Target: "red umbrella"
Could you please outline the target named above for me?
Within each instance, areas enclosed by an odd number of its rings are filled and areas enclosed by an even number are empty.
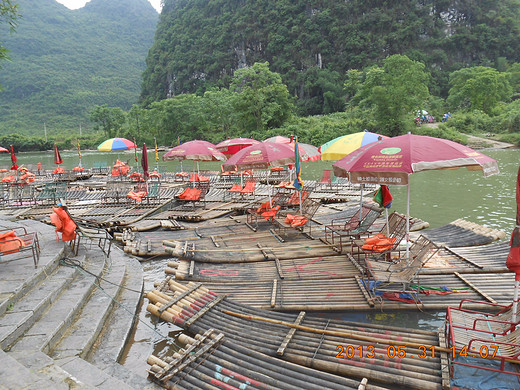
[[[516,221],[516,225],[513,230],[510,242],[510,251],[506,263],[507,268],[511,271],[515,273],[515,283],[512,316],[511,322],[515,323],[517,314],[518,304],[518,294],[520,283],[520,167],[517,176],[516,199],[517,206]]]
[[[1,147],[0,148],[0,153],[3,152],[9,152],[9,150],[5,148]]]
[[[370,183],[390,185],[408,185],[407,216],[407,245],[408,243],[409,219],[409,186],[408,176],[412,173],[428,170],[449,169],[461,167],[466,167],[471,170],[482,170],[485,177],[500,173],[496,160],[470,148],[452,141],[432,137],[407,134],[398,137],[388,138],[369,144],[356,150],[334,164],[333,167],[335,176],[349,177],[352,183]]]
[[[407,134],[397,137],[387,138],[360,148],[332,165],[336,176],[349,176],[352,183],[372,183],[400,185],[408,185],[408,176],[412,173],[428,170],[449,169],[461,167],[466,167],[471,170],[483,170],[484,176],[488,176],[499,173],[497,161],[468,147],[449,140],[425,136]]]
[[[143,175],[145,180],[147,180],[149,176],[149,168],[148,163],[147,148],[145,143],[143,144],[142,155],[141,163],[143,170]]]
[[[223,170],[234,170],[236,167],[242,169],[264,169],[270,166],[279,166],[294,163],[295,159],[294,149],[289,145],[270,142],[264,142],[247,147],[241,150],[231,157],[223,166]]]
[[[277,143],[288,144],[292,142],[292,139],[289,138],[284,136],[275,136],[268,138],[262,142],[270,142]]]
[[[184,143],[173,148],[163,155],[162,157],[164,161],[175,160],[183,160],[206,161],[226,161],[226,156],[216,149],[215,145],[209,142],[200,140],[195,140]]]
[[[233,155],[242,149],[251,145],[260,143],[260,141],[248,138],[239,137],[239,138],[228,139],[217,144],[216,148],[223,153],[228,156]]]
[[[11,160],[13,165],[12,164],[11,170],[18,170],[18,165],[16,164],[17,160],[17,157],[15,155],[14,150],[12,145],[10,145]]]
[[[58,148],[56,144],[54,144],[54,163],[58,165],[62,164],[63,162],[63,161],[60,155]]]

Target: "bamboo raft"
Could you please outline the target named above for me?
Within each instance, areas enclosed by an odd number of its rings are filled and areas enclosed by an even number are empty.
[[[240,389],[250,388],[257,389],[310,389],[352,390],[361,389],[382,390],[387,388],[370,385],[365,377],[359,381],[300,366],[257,352],[251,348],[245,347],[231,341],[222,333],[210,329],[203,334],[197,334],[194,339],[182,333],[177,340],[184,345],[183,349],[168,356],[162,358],[152,355],[148,358],[150,378],[165,388],[170,389],[213,389],[217,388]]]
[[[484,245],[505,238],[505,232],[486,227],[478,224],[461,219],[457,219],[449,224],[438,228],[429,229],[419,233],[422,234],[432,241],[439,245],[451,247]]]
[[[242,305],[199,284],[192,283],[184,285],[167,278],[156,289],[146,294],[150,302],[146,310],[166,321],[171,322],[195,334],[202,334],[213,328],[224,334],[230,343],[241,347],[244,354],[254,352],[281,359],[286,362],[357,380],[367,379],[369,385],[424,390],[449,388],[447,358],[444,353],[424,354],[424,358],[418,358],[422,350],[430,350],[444,346],[443,335],[436,332],[422,331],[308,317],[305,312],[294,314],[269,312]],[[407,353],[399,357],[394,353],[399,347]],[[365,355],[369,351],[374,352],[369,356]]]
[[[171,262],[165,272],[172,275],[178,280],[195,281],[217,283],[227,283],[253,281],[272,281],[273,279],[292,280],[319,279],[327,278],[331,279],[344,278],[357,274],[362,278],[361,265],[352,263],[345,255],[324,256],[282,259],[274,256],[272,252],[264,250],[267,256],[262,261],[251,263],[244,267],[233,263],[212,263],[181,259],[177,262]],[[421,271],[419,275],[429,275],[450,274],[455,272],[464,273],[500,273],[509,272],[505,264],[510,249],[507,241],[480,247],[441,248],[439,252],[432,257]]]

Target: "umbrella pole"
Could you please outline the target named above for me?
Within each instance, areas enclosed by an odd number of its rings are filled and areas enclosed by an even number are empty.
[[[299,193],[299,207],[300,215],[302,215],[302,191],[300,188]]]
[[[389,218],[388,212],[388,208],[385,207],[385,214],[386,224],[387,236],[391,235],[390,234],[390,231],[388,223],[388,216]]]
[[[408,179],[407,190],[407,199],[406,220],[406,254],[407,264],[409,260],[409,241],[410,221],[410,184]],[[408,178],[409,180],[409,175]]]
[[[272,208],[272,204],[271,191],[271,187],[269,181],[269,174],[268,172],[267,178],[268,192],[269,202],[270,208]]]
[[[520,281],[516,280],[515,279],[514,295],[513,299],[512,312],[511,322],[514,323],[516,323],[517,316],[518,302],[518,298],[520,285]]]
[[[362,215],[363,209],[362,211],[363,205],[363,195],[364,185],[362,182],[361,186],[360,199],[360,208],[359,217],[359,221],[361,224],[363,217],[362,219]]]

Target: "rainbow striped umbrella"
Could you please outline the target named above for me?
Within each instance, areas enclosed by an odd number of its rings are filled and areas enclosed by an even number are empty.
[[[136,145],[131,141],[127,139],[123,138],[111,138],[101,143],[97,148],[100,151],[115,151],[131,149],[136,147]]]
[[[342,158],[361,147],[376,141],[383,139],[387,137],[374,133],[365,131],[338,137],[322,145],[319,149],[321,153],[321,160],[333,161],[342,159]]]

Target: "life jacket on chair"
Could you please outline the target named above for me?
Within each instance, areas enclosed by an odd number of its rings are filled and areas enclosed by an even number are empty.
[[[76,235],[75,230],[77,226],[66,211],[62,208],[53,207],[53,212],[50,217],[52,224],[56,226],[56,232],[62,232],[62,241],[73,241]]]
[[[25,242],[21,238],[17,237],[14,231],[10,231],[0,234],[0,253],[5,255],[17,252],[19,251],[19,249],[25,246]]]

